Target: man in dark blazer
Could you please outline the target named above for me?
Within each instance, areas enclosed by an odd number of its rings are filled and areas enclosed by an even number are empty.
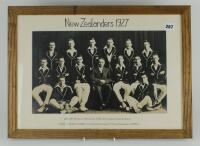
[[[140,112],[144,109],[151,111],[151,110],[155,110],[153,106],[155,101],[154,91],[154,87],[151,83],[150,85],[148,78],[146,74],[142,74],[140,77],[140,82],[136,88],[135,92],[133,96],[134,97],[129,96],[127,97],[127,101],[131,109],[132,107],[135,112]]]
[[[115,68],[114,69],[113,75],[114,79],[114,83],[113,90],[117,98],[120,103],[120,108],[122,108],[126,109],[126,107],[127,107],[125,103],[126,101],[126,97],[129,96],[131,90],[130,85],[129,85],[127,76],[128,72],[126,69],[126,66],[124,64],[124,59],[122,55],[119,55],[118,58],[118,60]],[[124,92],[124,93],[122,96],[121,91],[122,89]]]
[[[70,74],[69,69],[65,66],[65,62],[64,57],[59,57],[58,64],[58,65],[55,70],[54,73],[54,80],[57,81],[59,81],[57,80],[61,77],[65,77],[67,83],[68,82],[69,84],[70,80]]]
[[[128,38],[125,42],[125,48],[124,48],[122,53],[120,54],[123,54],[124,59],[124,63],[128,72],[130,72],[132,68],[134,60],[134,57],[138,55],[138,54],[137,50],[133,47],[132,41],[129,39]]]
[[[55,49],[56,47],[56,43],[54,41],[50,41],[49,44],[48,49],[45,53],[44,57],[47,58],[48,66],[50,70],[50,71],[54,70],[57,65],[58,58],[58,54]]]
[[[150,82],[153,84],[156,91],[155,94],[156,92],[155,98],[156,96],[156,103],[157,105],[161,104],[162,100],[166,97],[167,93],[166,78],[166,70],[164,65],[159,62],[159,58],[158,54],[154,54],[153,57],[152,63],[150,67],[149,68],[149,72]]]
[[[111,84],[112,80],[110,74],[110,70],[108,68],[104,67],[105,63],[105,62],[104,58],[100,58],[98,61],[98,66],[95,70],[94,68],[93,74],[91,74],[91,76],[92,82],[95,88],[96,89],[101,102],[100,105],[99,109],[102,110],[104,107],[105,109],[106,104],[108,104],[108,102],[111,96],[112,88]],[[107,92],[105,99],[103,96],[104,91],[106,94]]]
[[[50,100],[50,105],[59,110],[60,110],[61,113],[65,113],[67,112],[66,109],[70,103],[70,102],[74,95],[73,91],[71,87],[65,83],[65,77],[59,77],[58,82],[54,88],[53,91],[52,96]]]
[[[65,59],[66,67],[67,65],[69,69],[71,72],[71,70],[74,66],[78,52],[78,49],[77,51],[75,44],[76,46],[75,41],[75,40],[71,38],[71,39],[68,40],[68,44],[66,45],[68,45],[66,49],[65,47],[65,51],[63,52]]]
[[[153,54],[153,50],[152,49],[149,41],[145,40],[144,43],[144,48],[142,52],[141,53],[142,64],[144,65],[146,71],[148,71],[148,68],[151,63]]]
[[[164,65],[159,62],[159,58],[158,54],[153,54],[152,64],[150,65],[149,70],[150,81],[153,83],[165,84],[166,82],[166,73]]]
[[[103,47],[103,52],[102,56],[104,57],[105,61],[105,68],[106,66],[109,70],[110,68],[110,72],[111,70],[112,72],[115,65],[116,57],[117,52],[118,54],[116,47],[115,47],[113,38],[108,38],[108,39],[104,48]]]
[[[36,77],[34,79],[38,80],[38,84],[37,86],[33,88],[32,95],[33,99],[35,99],[35,100],[38,104],[40,106],[37,110],[38,112],[42,112],[46,110],[44,109],[47,109],[47,104],[48,106],[49,102],[52,92],[53,89],[51,85],[52,81],[52,77],[50,71],[50,70],[47,66],[48,63],[46,58],[42,58],[40,61],[40,66],[36,74],[35,73]],[[41,97],[41,93],[43,92],[47,93],[45,94],[45,98],[44,99]]]
[[[131,82],[133,83],[137,81],[139,82],[139,81],[141,74],[144,74],[145,72],[145,67],[144,69],[143,65],[141,61],[141,58],[139,56],[135,56],[134,60],[133,61],[133,65],[131,71]]]
[[[89,69],[83,63],[83,59],[82,55],[78,54],[80,55],[77,56],[76,63],[71,74],[72,81],[76,95],[78,98],[77,103],[81,104],[79,108],[81,112],[82,110],[83,112],[88,110],[87,106],[86,108],[86,103],[87,103],[90,92],[90,86],[88,82],[89,74]]]
[[[84,60],[86,65],[89,67],[90,71],[91,71],[95,68],[97,67],[97,63],[99,56],[99,50],[96,45],[96,42],[94,38],[91,38],[89,41],[89,47],[86,49],[86,53],[84,50],[83,54],[84,52],[84,58],[85,58]]]
[[[144,68],[142,63],[141,62],[141,58],[139,56],[135,56],[134,60],[133,61],[133,65],[129,74],[129,81],[131,85],[131,90],[133,95],[134,93],[136,88],[140,81],[141,74],[144,74],[145,72],[145,68]]]

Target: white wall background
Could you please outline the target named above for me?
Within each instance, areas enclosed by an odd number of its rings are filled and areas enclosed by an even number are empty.
[[[200,83],[200,76],[199,78],[200,70],[200,65],[199,67],[200,59],[199,55],[200,53],[200,48],[199,44],[200,36],[199,38],[200,30],[200,19],[199,15],[200,11],[200,0],[169,0],[165,1],[159,0],[99,0],[39,0],[0,0],[0,146],[55,146],[64,146],[68,145],[72,146],[79,145],[89,145],[94,146],[119,145],[142,146],[146,145],[151,146],[200,146],[200,114],[199,116],[200,108],[200,89],[199,91]],[[168,140],[120,140],[116,139],[116,141],[111,140],[86,140],[84,143],[82,139],[78,140],[34,140],[12,139],[7,139],[7,128],[8,116],[7,111],[8,79],[7,81],[8,75],[7,49],[8,27],[7,23],[8,17],[7,10],[8,6],[15,5],[20,5],[18,6],[27,5],[89,5],[184,5],[186,4],[192,6],[192,63],[192,70],[193,82],[192,80],[193,92],[193,139],[175,140],[176,139]]]

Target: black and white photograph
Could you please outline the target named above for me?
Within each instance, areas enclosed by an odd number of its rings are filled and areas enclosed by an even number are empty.
[[[134,114],[153,113],[167,113],[168,106],[167,97],[167,67],[166,44],[166,30],[152,31],[147,31],[142,31],[32,31],[32,114],[73,114],[77,113],[82,114],[88,113],[95,114],[103,113],[122,114],[130,113]]]

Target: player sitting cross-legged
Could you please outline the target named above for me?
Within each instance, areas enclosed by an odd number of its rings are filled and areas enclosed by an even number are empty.
[[[137,86],[135,91],[133,97],[129,96],[126,98],[129,105],[136,113],[141,112],[141,111],[146,109],[148,111],[156,110],[158,108],[152,105],[155,101],[154,92],[154,87],[153,85],[149,83],[148,78],[146,74],[142,74],[140,77],[140,82],[138,86]]]
[[[69,108],[68,110],[68,105],[69,105],[71,100],[73,97],[73,91],[71,87],[67,85],[66,86],[65,79],[64,77],[60,77],[58,82],[54,88],[53,91],[52,96],[50,100],[50,105],[57,109],[62,113],[64,113],[68,112]],[[72,110],[71,108],[70,110]]]

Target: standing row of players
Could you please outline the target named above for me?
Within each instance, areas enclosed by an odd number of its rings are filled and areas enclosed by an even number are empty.
[[[57,109],[62,113],[70,112],[76,110],[87,111],[86,103],[90,97],[91,90],[97,93],[100,100],[98,107],[101,110],[109,106],[108,101],[110,100],[113,90],[119,102],[119,107],[128,111],[141,112],[143,109],[148,110],[155,110],[161,106],[161,102],[166,95],[166,74],[165,67],[159,61],[159,56],[152,51],[149,41],[144,40],[144,50],[140,53],[134,48],[130,39],[127,39],[125,43],[125,48],[120,50],[115,47],[113,39],[109,38],[104,48],[102,49],[97,48],[95,39],[93,37],[89,42],[89,46],[81,55],[75,46],[75,42],[73,39],[69,39],[68,44],[68,48],[62,53],[58,54],[56,50],[56,45],[54,41],[49,41],[49,48],[43,56],[40,62],[40,66],[37,72],[35,72],[34,80],[39,80],[33,89],[33,97],[39,105],[38,112],[44,112],[47,108],[50,105]],[[40,93],[46,92],[44,100],[42,98]]]

